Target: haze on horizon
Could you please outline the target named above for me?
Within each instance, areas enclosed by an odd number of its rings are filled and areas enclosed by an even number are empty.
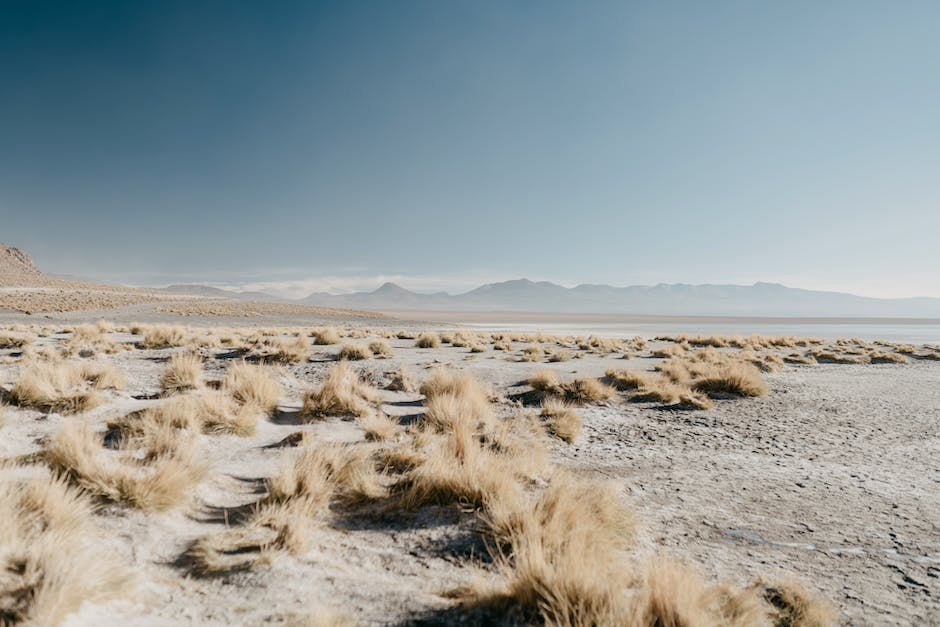
[[[766,281],[873,296],[940,296],[940,176],[940,40],[936,36],[940,5],[924,2],[747,3],[505,2],[301,3],[197,2],[34,2],[13,0],[0,7],[0,241],[27,250],[45,271],[136,284],[199,282],[300,295],[309,291],[371,289],[388,280],[419,291],[462,291],[490,281],[525,277],[563,284],[744,283]]]

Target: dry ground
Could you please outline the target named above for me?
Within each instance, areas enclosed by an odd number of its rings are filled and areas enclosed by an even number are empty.
[[[744,342],[748,362],[761,366],[769,394],[747,397],[715,389],[717,355],[740,355],[740,346],[702,347],[729,342],[680,337],[649,342],[443,333],[437,348],[410,329],[398,335],[394,322],[367,321],[339,328],[340,343],[317,344],[313,328],[194,331],[166,329],[67,329],[66,325],[0,330],[9,347],[0,349],[0,381],[7,406],[0,408],[0,455],[19,478],[47,478],[57,463],[45,454],[71,425],[98,432],[136,412],[174,402],[161,389],[183,390],[184,397],[212,394],[240,359],[259,360],[281,387],[273,414],[248,403],[250,422],[201,423],[185,433],[202,473],[187,475],[167,503],[127,487],[124,472],[145,473],[165,460],[157,444],[136,442],[128,432],[102,448],[114,463],[105,479],[65,473],[99,508],[87,520],[89,546],[128,575],[131,591],[115,590],[114,598],[95,598],[64,614],[69,625],[445,624],[535,621],[537,615],[512,606],[459,605],[453,591],[503,586],[522,566],[500,563],[500,550],[499,526],[496,494],[524,473],[520,488],[537,496],[564,482],[553,468],[567,469],[595,486],[612,479],[613,499],[631,509],[639,527],[629,549],[632,572],[622,576],[644,594],[660,584],[669,603],[698,610],[715,601],[681,598],[679,592],[722,581],[741,591],[756,580],[797,582],[831,600],[843,624],[934,624],[940,621],[940,438],[940,352],[934,347],[908,347],[852,341],[832,345]],[[447,420],[486,411],[480,437],[499,437],[493,453],[533,467],[513,467],[477,501],[465,494],[455,503],[405,490],[417,505],[401,509],[393,482],[415,476],[390,470],[381,474],[379,486],[338,478],[330,503],[314,503],[312,488],[287,492],[271,483],[288,461],[341,442],[369,449],[408,440],[407,430],[431,421],[444,435],[417,435],[438,443],[460,430]],[[80,391],[95,398],[40,409],[16,395],[18,382],[31,363],[56,361],[42,350],[69,351],[65,363],[114,365],[127,381],[113,386],[97,373]],[[499,451],[517,441],[497,429],[536,414],[545,394],[572,404],[580,423],[567,443],[545,418],[546,467],[526,453]],[[308,416],[324,399],[321,389],[347,343],[367,358],[346,363],[366,382],[363,415]],[[403,370],[419,385],[440,365],[471,375],[494,393],[485,410],[471,402],[455,410],[427,398],[438,388],[418,390],[396,376]],[[273,533],[257,507],[292,507],[303,506],[304,537],[270,537],[259,552],[240,536],[237,549],[209,556],[192,550],[200,539]],[[615,614],[623,624],[722,624],[694,612],[684,616],[661,609],[654,615]],[[633,388],[605,375],[611,368],[656,377],[657,365],[675,376]],[[702,578],[656,580],[656,564],[677,558]],[[202,378],[177,358],[178,376],[166,378],[170,358],[200,344]],[[0,578],[0,624],[20,620],[5,607],[16,579]],[[556,375],[540,395],[528,380],[546,368]],[[667,383],[679,389],[669,400],[641,400]],[[903,363],[778,363],[786,357],[793,361],[907,361]],[[208,560],[238,566],[207,573],[196,567]],[[711,409],[699,409],[679,394],[695,394]],[[87,401],[77,418],[60,412]],[[543,436],[526,430],[533,452]],[[704,373],[686,376],[678,362]],[[603,546],[604,525],[598,521],[597,545]],[[770,624],[767,617],[736,624]],[[185,392],[189,381],[202,391]]]

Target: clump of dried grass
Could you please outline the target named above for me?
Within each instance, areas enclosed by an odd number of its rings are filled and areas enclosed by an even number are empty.
[[[615,390],[596,379],[592,378],[582,378],[561,384],[561,390],[564,398],[571,403],[580,404],[598,403],[609,399],[615,394]]]
[[[581,418],[570,405],[561,400],[549,398],[544,401],[541,406],[540,417],[546,421],[546,425],[552,434],[570,444],[577,438],[581,430]]]
[[[319,418],[330,416],[352,415],[361,417],[367,415],[371,410],[370,404],[378,402],[379,398],[376,390],[367,385],[347,363],[341,362],[331,369],[322,387],[316,391],[310,391],[305,395],[300,415],[306,418]]]
[[[35,338],[29,335],[23,334],[16,334],[9,332],[0,332],[0,350],[11,349],[18,349],[23,348],[35,341]]]
[[[873,350],[869,355],[870,363],[874,364],[897,363],[903,364],[909,362],[908,358],[902,354],[895,352],[882,351],[878,350]]]
[[[272,413],[276,408],[282,392],[281,384],[272,376],[268,367],[238,361],[229,367],[222,382],[221,388],[223,392],[229,395],[239,404],[245,406],[254,406],[264,413]]]
[[[537,392],[543,395],[559,397],[570,403],[579,404],[597,403],[611,398],[615,393],[614,389],[598,380],[591,378],[582,378],[563,383],[559,381],[557,375],[554,371],[546,369],[535,372],[528,380],[529,385]]]
[[[79,413],[93,408],[103,402],[97,390],[122,388],[126,383],[122,373],[108,364],[90,362],[38,361],[26,366],[14,383],[9,395],[17,404],[48,412],[71,413]]]
[[[404,368],[401,368],[397,371],[391,373],[389,381],[385,388],[390,391],[411,392],[415,391],[415,385],[413,376]]]
[[[359,423],[365,433],[366,440],[373,441],[384,441],[392,439],[400,429],[401,425],[398,421],[383,413],[368,414],[360,418]]]
[[[385,340],[374,340],[368,344],[368,349],[374,356],[381,357],[389,357],[393,355],[393,350],[389,342]]]
[[[491,508],[486,518],[493,540],[491,552],[503,582],[494,586],[478,586],[462,591],[466,603],[494,608],[501,613],[512,609],[523,614],[523,622],[556,625],[600,625],[629,624],[624,619],[628,614],[626,588],[630,578],[621,553],[633,541],[634,527],[633,517],[610,485],[597,482],[580,481],[559,472],[540,495],[501,501]]]
[[[165,395],[179,393],[204,387],[203,364],[202,360],[196,353],[183,352],[174,354],[170,359],[166,369],[160,380],[160,388]]]
[[[524,348],[521,355],[521,361],[534,362],[540,361],[544,356],[544,351],[540,345],[531,345]]]
[[[304,436],[296,456],[284,461],[278,474],[266,481],[267,492],[241,526],[199,539],[190,546],[186,553],[191,569],[198,574],[216,573],[250,566],[279,551],[301,553],[307,549],[314,530],[320,525],[328,512],[331,500],[338,498],[353,500],[382,498],[387,493],[368,450],[359,446],[332,444],[318,445],[309,437]]]
[[[531,375],[527,381],[530,386],[537,392],[552,394],[560,390],[560,382],[555,371],[547,369],[537,371]]]
[[[333,327],[322,327],[313,331],[314,343],[316,345],[330,345],[340,343],[340,336],[338,331]]]
[[[717,394],[729,394],[749,397],[767,395],[768,387],[761,378],[759,370],[750,364],[740,362],[736,364],[732,363],[722,366],[715,372],[695,381],[692,387],[696,391],[702,392],[710,395]]]
[[[100,543],[100,536],[92,522],[92,506],[88,499],[60,478],[23,480],[16,477],[18,468],[6,467],[0,469],[0,567],[0,625],[57,625],[86,601],[97,602],[120,596],[128,591],[128,573]]]
[[[436,333],[426,332],[421,334],[416,338],[415,346],[419,348],[436,348],[440,347],[441,341],[440,336]]]
[[[139,441],[149,441],[151,447],[142,451],[131,449],[133,440],[123,440],[118,451],[109,451],[104,447],[100,436],[92,432],[87,425],[73,419],[65,419],[61,424],[44,453],[45,458],[51,467],[90,494],[115,502],[125,503],[149,511],[163,510],[185,503],[191,497],[193,487],[205,476],[206,470],[199,453],[196,440],[191,434],[184,436],[182,432],[166,429],[157,437],[143,438]]]
[[[828,627],[835,624],[838,614],[829,602],[817,594],[794,582],[768,583],[758,579],[753,585],[751,589],[762,596],[765,601],[771,606],[775,625],[782,627]]]
[[[275,337],[264,337],[257,341],[252,350],[252,355],[260,361],[264,362],[288,364],[304,362],[309,358],[310,348],[306,337],[296,336],[290,339]]]
[[[139,325],[132,329],[136,333],[142,333],[143,337],[137,344],[138,348],[147,349],[161,349],[185,346],[189,343],[189,337],[184,327],[176,325]]]
[[[373,355],[373,354],[369,347],[364,345],[359,344],[347,343],[342,346],[336,357],[340,360],[348,360],[353,361],[370,359]]]
[[[83,357],[89,357],[99,352],[113,354],[125,348],[124,346],[113,339],[107,334],[112,328],[102,322],[95,325],[88,324],[80,325],[72,328],[70,337],[65,343],[65,352],[70,355],[79,355]]]
[[[235,403],[231,397],[222,391],[205,391],[200,393],[176,396],[143,411],[134,413],[109,423],[110,429],[120,432],[123,437],[136,436],[150,437],[155,434],[162,437],[164,429],[185,429],[210,434],[231,434],[241,436],[249,436],[254,434],[260,413],[265,409],[254,403],[240,405]]]

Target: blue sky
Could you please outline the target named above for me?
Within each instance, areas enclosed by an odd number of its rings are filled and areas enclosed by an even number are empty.
[[[316,289],[363,289],[390,278],[417,289],[463,289],[485,281],[521,277],[576,283],[736,282],[771,281],[880,296],[940,295],[940,36],[940,4],[933,2],[334,2],[40,2],[4,0],[0,4],[0,241],[27,249],[47,271],[134,283],[205,282],[277,289],[297,295]]]

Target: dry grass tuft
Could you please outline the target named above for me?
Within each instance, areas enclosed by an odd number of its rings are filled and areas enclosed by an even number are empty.
[[[366,440],[373,441],[384,441],[392,439],[399,431],[401,427],[398,421],[381,412],[379,413],[369,414],[359,419],[359,422],[365,433]]]
[[[759,580],[751,587],[754,591],[758,592],[773,609],[774,619],[774,625],[780,627],[828,627],[835,624],[837,617],[837,613],[829,602],[796,583],[790,582],[769,585]]]
[[[373,354],[369,347],[359,344],[346,343],[342,346],[337,356],[338,360],[349,360],[353,361],[370,359],[373,355]]]
[[[300,415],[306,418],[320,418],[328,416],[352,415],[361,417],[367,415],[371,410],[370,403],[379,402],[378,392],[362,381],[359,376],[347,363],[343,362],[333,367],[328,374],[326,380],[319,391],[306,393]]]
[[[614,396],[616,390],[596,379],[590,378],[581,378],[561,385],[562,396],[571,403],[580,404],[598,403],[609,399]]]
[[[118,451],[110,451],[104,448],[100,436],[89,430],[88,426],[74,419],[63,420],[45,452],[45,458],[52,468],[89,493],[108,500],[128,504],[141,509],[152,511],[164,510],[187,502],[191,496],[193,488],[205,475],[206,468],[197,449],[197,441],[190,435],[169,428],[140,441],[150,441],[150,447],[142,451],[136,451],[126,447],[134,441],[123,441]]]
[[[389,342],[385,340],[376,340],[368,343],[368,349],[374,356],[381,357],[389,357],[393,355],[393,350]]]
[[[391,373],[390,380],[385,389],[392,391],[409,392],[413,392],[416,388],[413,376],[404,368],[400,368],[398,371]]]
[[[102,401],[96,390],[121,388],[125,385],[124,374],[107,364],[88,362],[83,363],[59,361],[53,362],[37,361],[27,366],[16,380],[9,394],[19,405],[48,412],[71,413],[79,413],[97,407]]]
[[[243,526],[205,537],[194,542],[186,552],[192,570],[199,574],[218,573],[251,566],[278,551],[300,553],[308,549],[314,529],[323,522],[333,499],[359,500],[382,498],[387,494],[368,450],[362,447],[336,444],[316,445],[311,437],[304,437],[296,457],[285,461],[278,474],[267,481],[267,495],[259,501]]]
[[[869,353],[870,363],[874,364],[893,363],[901,363],[899,364],[909,363],[908,358],[902,354],[895,352],[891,352],[876,350]]]
[[[441,344],[440,336],[436,333],[426,332],[427,333],[422,333],[416,338],[415,346],[419,348],[438,348]]]
[[[560,388],[560,383],[557,375],[555,371],[547,369],[543,369],[535,372],[527,381],[530,386],[537,392],[548,394],[556,393]]]
[[[30,335],[16,334],[8,332],[0,332],[0,350],[9,349],[20,349],[32,343],[36,339]]]
[[[761,378],[760,371],[752,365],[743,363],[724,365],[716,372],[698,380],[693,385],[693,389],[710,395],[715,394],[730,394],[749,397],[767,395],[768,388]]]
[[[221,388],[224,393],[228,394],[239,404],[243,406],[256,406],[261,412],[270,414],[276,409],[282,392],[281,384],[272,376],[268,367],[241,362],[233,364],[229,367],[223,380]]]
[[[60,478],[21,480],[15,478],[16,468],[6,467],[0,470],[0,543],[0,625],[58,625],[86,601],[97,602],[120,596],[128,590],[127,574],[115,561],[109,552],[98,546],[99,535],[92,523],[92,507],[89,501]]]
[[[314,330],[313,335],[315,345],[330,345],[339,343],[341,338],[337,330],[333,327],[325,327]]]
[[[290,339],[275,337],[259,337],[251,351],[254,358],[263,362],[287,364],[304,362],[309,358],[310,348],[306,337],[297,336]]]
[[[545,421],[550,433],[570,444],[577,438],[581,430],[581,418],[570,405],[557,399],[548,399],[542,403],[540,415]]]
[[[726,586],[711,586],[686,567],[662,555],[646,564],[637,594],[632,601],[629,624],[642,625],[707,625],[737,627],[769,624],[770,613],[766,604],[753,590],[738,591]]]
[[[148,326],[140,326],[136,329],[142,332],[143,336],[142,340],[137,344],[138,348],[147,349],[159,349],[179,347],[189,344],[189,338],[185,328],[177,325],[150,325]]]
[[[495,588],[470,590],[467,599],[470,603],[497,608],[502,612],[513,608],[522,612],[526,624],[538,623],[575,626],[628,624],[625,589],[628,579],[620,554],[633,540],[635,527],[632,515],[609,484],[577,480],[564,473],[557,473],[545,490],[537,496],[501,502],[491,509],[487,521],[495,540],[491,553],[505,583]]]
[[[436,367],[426,381],[419,388],[420,393],[429,399],[433,397],[445,394],[460,395],[473,395],[481,392],[488,397],[488,392],[472,375],[459,373],[443,367]]]
[[[203,366],[202,360],[197,354],[186,352],[173,354],[160,381],[161,390],[166,395],[179,393],[204,387]]]
[[[535,345],[526,346],[522,351],[521,357],[521,361],[534,362],[540,361],[544,356],[544,351],[541,346]]]

